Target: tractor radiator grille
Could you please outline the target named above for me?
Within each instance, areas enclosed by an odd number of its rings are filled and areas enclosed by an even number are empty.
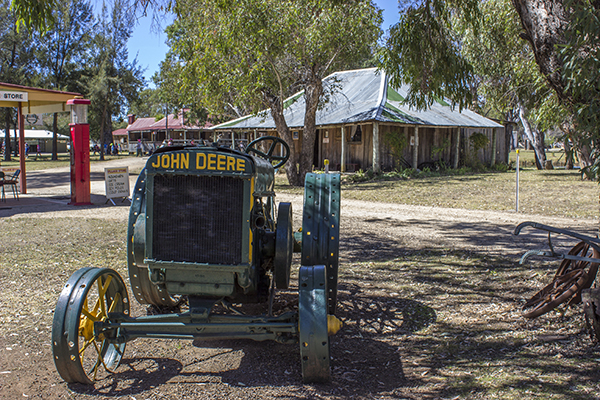
[[[243,179],[228,177],[181,175],[155,175],[153,194],[153,224],[152,255],[156,261],[190,262],[216,264],[240,264],[242,255],[243,203]]]

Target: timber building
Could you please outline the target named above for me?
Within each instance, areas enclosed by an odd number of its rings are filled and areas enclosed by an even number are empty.
[[[416,110],[403,103],[407,96],[408,86],[392,87],[385,72],[372,68],[333,73],[323,80],[324,96],[328,101],[320,107],[316,117],[317,135],[314,152],[314,168],[323,169],[325,159],[330,160],[331,168],[343,171],[351,171],[368,168],[390,170],[400,167],[411,167],[424,168],[442,160],[446,165],[456,168],[461,165],[472,150],[469,139],[475,133],[480,133],[488,137],[488,146],[471,155],[487,165],[508,161],[510,137],[506,135],[504,126],[469,110],[459,110],[443,100],[439,100],[426,110]],[[277,135],[274,122],[268,109],[255,115],[250,115],[212,127],[217,135],[226,135],[246,141],[265,135]],[[305,100],[302,91],[286,99],[284,116],[293,135],[295,151],[300,152],[304,119]]]

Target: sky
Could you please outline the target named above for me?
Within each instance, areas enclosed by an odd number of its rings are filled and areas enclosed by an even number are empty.
[[[145,69],[144,76],[148,81],[159,68],[160,62],[164,60],[168,47],[165,43],[167,35],[163,32],[156,32],[151,29],[152,18],[148,17],[139,18],[133,34],[128,43],[128,47],[130,62],[137,56],[137,63],[143,69]],[[374,0],[375,4],[383,11],[383,22],[382,29],[385,31],[399,20],[398,11],[398,0]],[[155,86],[149,83],[150,87]],[[163,31],[166,26],[162,26]]]

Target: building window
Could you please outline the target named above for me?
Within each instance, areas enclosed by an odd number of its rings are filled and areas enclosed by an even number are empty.
[[[361,143],[362,141],[362,129],[360,125],[359,125],[351,127],[351,131],[348,140],[349,142],[354,143]]]

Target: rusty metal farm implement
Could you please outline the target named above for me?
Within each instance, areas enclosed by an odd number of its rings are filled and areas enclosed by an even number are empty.
[[[595,281],[600,263],[600,239],[567,230],[532,222],[525,222],[518,225],[513,234],[518,235],[523,229],[529,227],[548,232],[548,241],[549,251],[539,250],[532,250],[525,253],[519,262],[524,263],[526,259],[532,256],[552,257],[562,260],[551,283],[546,286],[534,295],[523,307],[523,316],[527,318],[535,318],[548,312],[563,304],[570,306],[583,302],[584,315],[592,337],[600,341],[600,288],[591,288]],[[579,242],[566,253],[557,253],[554,249],[551,233],[577,238]]]

